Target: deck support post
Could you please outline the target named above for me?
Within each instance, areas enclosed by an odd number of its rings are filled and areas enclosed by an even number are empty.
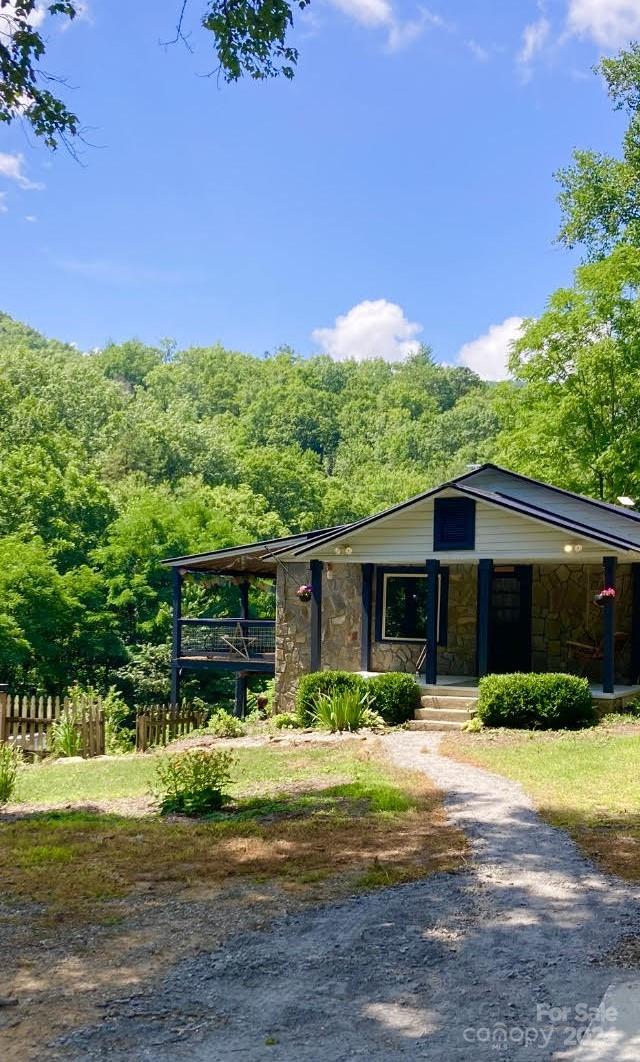
[[[604,693],[613,693],[615,681],[615,597],[606,597],[603,604],[603,629],[602,648],[603,652],[602,669],[602,687]],[[603,556],[604,589],[615,588],[615,584],[617,560],[615,556]]]
[[[477,672],[479,677],[486,675],[489,669],[489,635],[491,595],[493,572],[493,559],[483,559],[479,560],[478,569],[477,598]]]
[[[636,685],[640,680],[640,564],[635,562],[631,565],[632,585],[632,607],[631,630],[631,658],[630,665],[631,671],[630,678],[631,684]]]
[[[323,562],[319,560],[312,560],[310,564],[312,589],[310,619],[310,672],[318,672],[321,668],[321,642],[322,620],[322,580]]]
[[[371,671],[371,618],[372,602],[373,564],[366,563],[361,565],[361,630],[360,653],[360,667],[362,671]]]
[[[180,690],[180,669],[178,663],[181,653],[182,592],[183,572],[177,567],[172,569],[172,648],[171,671],[171,705],[179,704]]]
[[[438,622],[438,589],[440,562],[436,557],[426,560],[426,630],[425,634],[426,646],[424,671],[425,683],[434,686],[437,682],[437,644]]]
[[[247,701],[247,672],[237,672],[235,678],[235,701],[234,714],[239,718],[244,718],[246,713]]]

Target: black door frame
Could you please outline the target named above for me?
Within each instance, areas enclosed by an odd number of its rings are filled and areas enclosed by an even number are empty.
[[[491,641],[493,631],[492,614],[493,584],[495,579],[508,574],[513,574],[517,576],[520,590],[520,604],[524,638],[526,643],[522,650],[524,659],[524,667],[518,670],[531,671],[532,643],[532,588],[533,566],[529,564],[517,565],[493,565],[488,607],[488,654],[489,671],[491,671],[490,662],[493,655]]]

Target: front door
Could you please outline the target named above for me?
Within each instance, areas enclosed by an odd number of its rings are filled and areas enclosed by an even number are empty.
[[[495,566],[493,572],[489,621],[489,673],[500,673],[530,670],[531,650],[531,592],[532,570],[530,566],[513,566],[505,567]]]

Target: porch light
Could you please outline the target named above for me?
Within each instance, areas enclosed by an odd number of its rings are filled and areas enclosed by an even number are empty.
[[[341,555],[343,551],[342,552],[342,547],[338,546],[337,546],[335,547],[334,548],[334,553],[337,555]]]
[[[354,552],[351,546],[345,546],[344,551],[345,555],[350,555]]]
[[[578,543],[566,543],[563,547],[564,552],[568,554],[573,553],[578,553],[582,552],[583,548],[582,544]]]

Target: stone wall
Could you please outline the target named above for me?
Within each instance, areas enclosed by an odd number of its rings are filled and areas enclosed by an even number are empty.
[[[310,583],[310,566],[303,563],[287,563],[286,568],[279,565],[276,586],[276,657],[275,668],[277,705],[280,712],[293,709],[297,684],[300,676],[310,671],[310,624],[311,604],[300,602],[296,595],[297,586]],[[361,568],[359,564],[325,564],[322,576],[322,634],[321,667],[325,669],[360,670]]]
[[[299,677],[310,670],[310,604],[300,602],[295,593],[301,584],[309,584],[311,578],[309,565],[305,563],[287,563],[285,567],[278,565],[276,584],[275,682],[275,697],[278,711],[291,711],[294,705],[296,687]]]
[[[475,671],[476,645],[476,612],[477,570],[474,565],[449,565],[448,633],[447,645],[438,647],[438,673],[445,675],[473,675]],[[407,642],[377,642],[372,640],[371,666],[373,671],[400,671],[414,673],[423,644]],[[377,607],[376,589],[374,585],[373,616]]]
[[[600,644],[602,636],[602,608],[593,603],[593,595],[604,586],[602,572],[599,566],[562,564],[558,565],[534,565],[532,587],[532,670],[537,671],[565,671],[587,674],[591,681],[598,682],[601,678],[601,662],[586,665],[572,653],[567,643],[571,641]],[[627,636],[625,645],[617,652],[615,679],[618,683],[630,682],[631,570],[629,565],[620,565],[616,577],[616,610],[615,631]]]

